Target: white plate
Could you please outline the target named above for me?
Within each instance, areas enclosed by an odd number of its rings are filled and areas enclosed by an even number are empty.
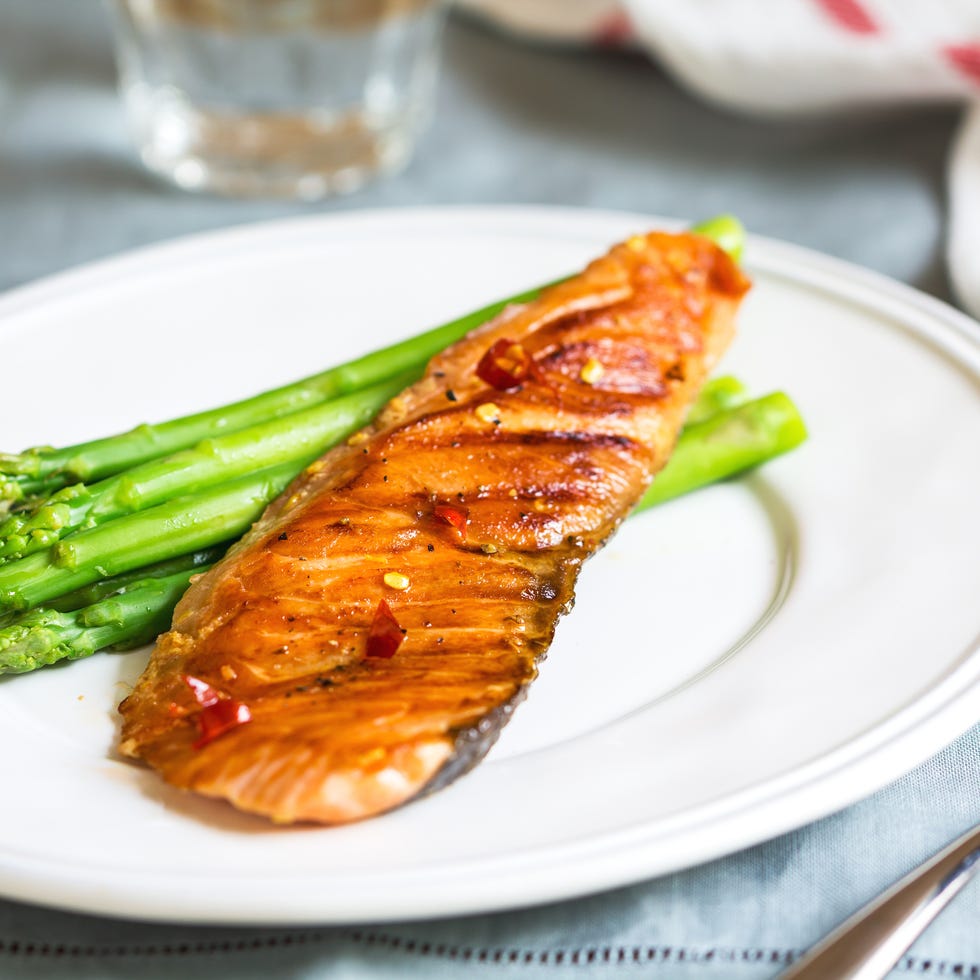
[[[563,898],[681,868],[783,832],[859,799],[924,759],[980,718],[978,491],[980,487],[980,354],[975,323],[906,287],[796,248],[754,240],[747,261],[758,283],[742,314],[739,338],[724,365],[760,392],[785,387],[801,406],[813,435],[807,445],[747,479],[713,488],[637,518],[591,563],[531,695],[485,764],[447,790],[381,818],[339,829],[283,829],[168,789],[153,774],[114,758],[115,707],[146,658],[108,655],[0,683],[0,891],[11,898],[124,916],[209,922],[341,922],[458,914]],[[620,237],[657,223],[644,216],[553,210],[393,211],[296,221],[212,235],[141,252],[24,288],[0,300],[3,376],[0,447],[73,440],[217,403],[309,372],[577,267]]]

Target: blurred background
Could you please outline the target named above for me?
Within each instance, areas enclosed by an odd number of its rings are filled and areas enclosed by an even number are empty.
[[[625,13],[595,0],[541,0],[522,4],[473,0],[451,11],[445,31],[431,121],[409,162],[396,161],[396,172],[347,195],[314,200],[256,199],[185,193],[143,166],[119,92],[109,7],[92,0],[0,0],[0,226],[3,238],[0,289],[132,247],[193,232],[282,216],[363,208],[467,204],[540,204],[622,209],[692,219],[726,210],[739,215],[751,231],[808,245],[873,268],[948,300],[951,293],[943,262],[947,159],[962,109],[943,90],[925,102],[900,93],[895,103],[861,106],[758,113],[717,107],[659,66],[647,43],[638,42]],[[839,27],[826,11],[815,11],[834,30]]]

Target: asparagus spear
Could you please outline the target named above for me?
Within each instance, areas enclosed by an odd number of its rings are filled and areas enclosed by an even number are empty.
[[[197,566],[162,577],[144,579],[113,595],[102,598],[90,605],[73,611],[62,612],[50,607],[34,609],[24,614],[14,623],[0,629],[0,673],[23,673],[61,661],[79,659],[106,648],[131,649],[150,642],[169,627],[172,611],[193,575],[206,570],[207,566]]]
[[[705,382],[697,399],[688,412],[685,422],[687,426],[703,421],[722,411],[744,403],[748,400],[748,390],[740,380],[732,376],[719,376]]]
[[[29,512],[13,513],[0,523],[0,563],[40,551],[77,530],[102,525],[124,515],[279,464],[290,464],[295,474],[333,444],[369,422],[382,406],[411,380],[403,374],[357,392],[281,418],[214,439],[205,440],[193,448],[143,464],[92,485],[79,484],[59,490]]]
[[[642,510],[743,472],[793,449],[806,439],[807,433],[802,417],[791,399],[783,392],[776,392],[718,413],[686,427],[679,438],[669,462],[656,477],[636,509]]]
[[[17,454],[0,454],[0,503],[6,506],[28,497],[45,496],[74,483],[100,480],[147,461],[191,446],[215,432],[232,432],[355,391],[409,370],[420,376],[427,361],[445,347],[513,303],[526,302],[536,297],[546,285],[498,301],[422,334],[283,387],[229,405],[154,425],[142,425],[128,432],[62,448],[36,447]],[[691,231],[709,237],[737,259],[741,256],[745,237],[744,229],[735,217],[723,215],[692,226]]]
[[[746,236],[744,227],[735,216],[728,214],[721,214],[691,226],[691,232],[698,234],[711,239],[737,262],[741,260],[744,250]]]
[[[134,585],[150,578],[162,578],[186,571],[190,573],[203,570],[221,558],[231,542],[197,551],[160,562],[138,568],[132,571],[98,581],[65,594],[45,603],[44,608],[59,612],[72,612],[95,603],[112,595],[126,591]],[[26,614],[9,610],[0,614],[0,637],[4,628],[20,620]]]
[[[185,571],[191,574],[203,572],[222,557],[227,550],[227,543],[196,551],[102,580],[68,593],[45,603],[45,607],[62,612],[71,612],[96,603],[117,593],[128,591],[146,580],[169,577]]]
[[[75,534],[50,548],[0,566],[0,610],[24,610],[103,579],[238,537],[258,518],[268,502],[280,493],[296,474],[295,468],[287,463],[196,494],[183,497]]]
[[[191,575],[205,570],[213,552],[178,559],[184,567],[157,566],[156,573],[164,576],[150,579],[150,568],[95,586],[91,606],[64,613],[84,592],[76,592],[44,607],[21,614],[6,626],[0,626],[0,674],[28,671],[60,660],[81,658],[106,647],[136,646],[149,641],[169,626],[170,616]],[[633,513],[746,470],[793,448],[806,438],[804,424],[791,400],[780,392],[720,412],[714,417],[689,426],[680,437],[671,459]]]

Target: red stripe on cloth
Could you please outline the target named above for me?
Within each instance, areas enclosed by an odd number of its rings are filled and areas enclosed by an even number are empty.
[[[879,33],[880,27],[870,14],[858,0],[814,0],[817,4],[835,23],[854,33],[867,35]]]
[[[604,46],[619,46],[631,39],[633,35],[633,29],[631,21],[624,11],[616,11],[598,23],[592,32],[594,41],[598,44]]]
[[[976,43],[956,44],[944,46],[942,52],[949,62],[963,74],[980,85],[980,42]]]

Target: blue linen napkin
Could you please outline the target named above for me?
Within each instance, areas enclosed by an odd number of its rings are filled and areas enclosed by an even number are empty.
[[[11,980],[104,980],[139,977],[143,980],[179,976],[184,980],[275,978],[279,980],[374,980],[387,977],[584,978],[654,977],[675,980],[758,980],[776,976],[791,958],[880,891],[980,819],[980,725],[926,763],[868,799],[840,813],[756,847],[677,874],[595,896],[536,908],[450,920],[337,928],[249,929],[127,923],[0,902],[0,979]],[[980,978],[980,885],[975,881],[960,895],[899,965],[895,975]]]

